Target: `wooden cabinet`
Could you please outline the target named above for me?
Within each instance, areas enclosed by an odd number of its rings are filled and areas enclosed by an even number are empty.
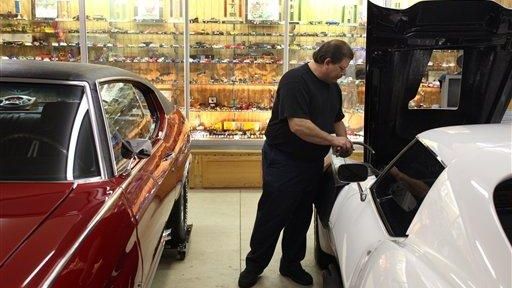
[[[261,187],[262,183],[261,160],[261,151],[257,150],[192,150],[193,160],[189,176],[189,186],[192,188],[256,188]]]
[[[192,150],[193,160],[189,174],[189,188],[262,188],[261,150]],[[350,157],[355,160],[362,161],[362,152],[357,151]]]

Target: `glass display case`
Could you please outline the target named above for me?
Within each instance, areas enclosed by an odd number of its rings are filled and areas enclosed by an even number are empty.
[[[326,41],[333,39],[345,40],[353,49],[355,56],[348,68],[345,76],[338,81],[343,95],[343,109],[345,116],[344,120],[349,136],[352,140],[362,141],[363,135],[364,105],[364,90],[366,47],[366,21],[363,1],[348,1],[344,2],[328,0],[320,6],[314,0],[289,0],[290,5],[289,14],[289,70],[313,60],[312,55],[315,50]]]
[[[284,26],[282,19],[282,2],[277,0],[261,1],[216,0],[206,3],[202,1],[190,1],[190,101],[190,112],[189,117],[196,143],[209,143],[203,140],[253,140],[262,139],[268,120],[278,82],[283,72]]]
[[[149,80],[184,109],[189,104],[188,114],[196,143],[229,143],[233,145],[246,142],[261,143],[273,103],[279,79],[285,71],[311,61],[313,51],[326,40],[343,39],[352,46],[355,56],[345,76],[339,82],[343,95],[344,121],[353,140],[361,140],[363,135],[366,40],[366,0],[325,0],[320,4],[312,0],[108,0],[85,1],[85,11],[80,11],[78,0],[9,0],[0,2],[0,56],[5,59],[84,62],[115,66],[135,72]],[[460,52],[441,51],[434,53],[416,98],[410,104],[412,109],[435,107],[442,104],[442,90],[438,79],[444,74],[457,74],[456,59]],[[374,0],[379,5],[403,9],[415,4],[419,0]],[[512,0],[498,0],[499,4],[511,8]],[[85,16],[85,21],[80,21],[80,12]]]
[[[80,56],[79,37],[79,23],[73,15],[78,14],[78,0],[60,1],[42,1],[17,0],[13,1],[1,1],[0,6],[0,54],[3,59],[36,60],[47,61],[62,61],[79,62],[81,58]]]
[[[114,66],[131,71],[142,76],[154,84],[168,97],[176,100],[179,107],[185,108],[184,82],[184,21],[182,5],[182,1],[140,0],[131,1],[123,0],[108,0],[106,5],[98,0],[86,2],[86,16],[88,59],[89,63],[101,64]]]

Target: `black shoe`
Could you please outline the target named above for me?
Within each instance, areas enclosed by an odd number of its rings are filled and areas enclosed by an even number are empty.
[[[238,282],[238,286],[241,288],[248,288],[254,286],[257,282],[259,278],[259,275],[250,271],[246,269],[240,273],[240,274]]]
[[[287,266],[285,266],[281,265],[279,269],[280,274],[291,279],[293,281],[299,284],[304,286],[308,286],[313,284],[313,277],[306,271],[302,268],[300,264],[299,265]]]

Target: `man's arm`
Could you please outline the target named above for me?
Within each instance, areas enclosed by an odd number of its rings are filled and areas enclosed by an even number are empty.
[[[344,158],[349,157],[352,153],[354,149],[353,150],[353,146],[352,141],[348,140],[347,134],[346,127],[342,120],[336,123],[334,125],[336,135],[338,136],[347,138],[347,139],[349,143],[349,148],[348,148],[341,146],[333,146],[333,150],[335,154]]]
[[[343,122],[344,121],[340,121],[334,124],[335,132],[336,135],[339,136],[347,137],[346,127]]]
[[[307,119],[299,118],[289,118],[288,121],[290,130],[300,138],[308,142],[320,145],[328,145],[335,146],[346,147],[345,149],[351,148],[351,144],[349,140],[345,137],[333,136],[324,131],[317,127],[314,123]]]

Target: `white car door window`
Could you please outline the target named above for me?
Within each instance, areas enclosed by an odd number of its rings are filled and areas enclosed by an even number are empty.
[[[397,237],[406,237],[406,232],[421,204],[423,200],[427,195],[430,188],[445,168],[443,164],[437,159],[436,155],[419,141],[416,140],[405,149],[399,156],[377,180],[371,189],[377,204],[378,209],[382,219],[390,235]]]

